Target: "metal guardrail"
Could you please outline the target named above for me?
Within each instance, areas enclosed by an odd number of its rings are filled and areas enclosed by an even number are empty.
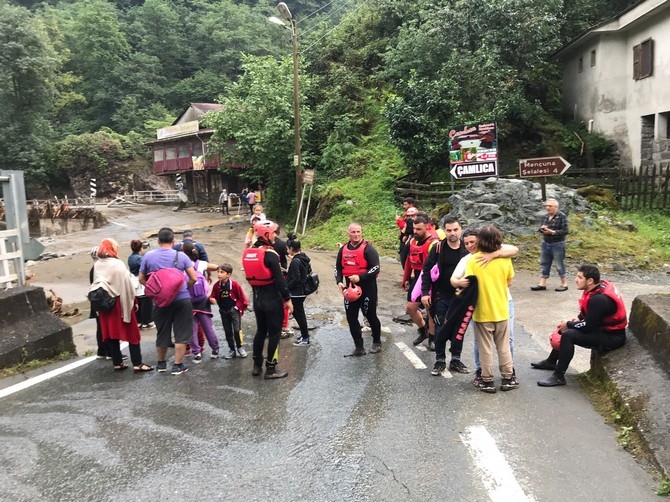
[[[179,195],[183,193],[178,190],[163,190],[161,191],[136,191],[131,194],[127,194],[119,196],[107,204],[109,207],[113,206],[149,203],[157,203],[178,202],[183,199]]]
[[[25,271],[23,267],[23,257],[21,249],[17,244],[19,237],[19,230],[16,229],[0,231],[0,289],[7,289],[15,285],[22,286],[25,282]]]

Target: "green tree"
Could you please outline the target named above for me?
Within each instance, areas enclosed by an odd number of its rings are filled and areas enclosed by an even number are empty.
[[[82,79],[77,89],[86,99],[86,107],[78,110],[79,115],[85,120],[90,131],[101,127],[113,124],[111,118],[115,111],[120,99],[118,95],[118,85],[114,85],[114,79],[118,69],[130,54],[130,47],[121,28],[122,26],[116,7],[104,0],[80,0],[64,6],[62,30],[65,34],[65,42],[71,56],[66,68]]]
[[[220,154],[222,164],[243,164],[249,167],[244,175],[251,180],[259,180],[269,188],[269,203],[280,217],[286,216],[288,208],[287,202],[295,199],[295,179],[292,161],[294,149],[292,85],[293,67],[291,59],[287,58],[279,62],[271,57],[242,56],[244,74],[235,83],[230,85],[221,101],[222,111],[210,112],[206,117],[206,124],[216,130],[210,145]],[[301,132],[303,136],[311,129],[311,114],[304,105],[301,109]],[[309,78],[303,77],[300,82],[301,91],[309,92]],[[303,158],[309,158],[309,152],[305,152]]]
[[[55,92],[54,81],[61,63],[60,59],[52,45],[44,25],[41,20],[25,8],[12,6],[2,2],[0,6],[0,114],[3,118],[0,128],[0,169],[17,169],[35,173],[41,172],[43,165],[43,155],[52,133],[50,121]]]

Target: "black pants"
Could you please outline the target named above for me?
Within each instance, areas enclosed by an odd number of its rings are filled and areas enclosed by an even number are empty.
[[[242,346],[240,331],[240,327],[241,319],[239,311],[233,307],[229,309],[220,308],[219,311],[227,343],[230,350],[235,350]]]
[[[229,214],[229,210],[228,203],[227,201],[223,203],[222,204],[222,214],[228,215]]]
[[[280,300],[276,302],[258,302],[254,301],[254,313],[256,318],[257,330],[253,340],[253,354],[254,366],[261,366],[263,361],[263,349],[266,337],[268,340],[266,366],[273,366],[277,364],[278,360],[278,351],[283,321],[284,313],[283,301]]]
[[[145,296],[137,297],[138,305],[137,322],[142,325],[148,324],[152,322],[153,310],[153,303],[151,298]]]
[[[299,327],[302,338],[309,339],[309,334],[307,320],[305,311],[304,304],[306,297],[292,297],[293,311],[293,316],[297,323]]]
[[[373,343],[377,344],[381,344],[381,324],[376,313],[377,303],[377,285],[375,281],[374,283],[365,285],[361,298],[354,302],[344,302],[347,321],[349,325],[350,332],[356,348],[363,348],[363,342],[362,331],[358,317],[361,309],[364,317],[368,320],[372,331]]]
[[[95,321],[96,319],[96,337],[98,349],[97,352],[97,356],[109,357],[112,355],[109,347],[107,343],[103,341],[101,328],[99,319],[96,314]]]
[[[613,332],[605,332],[601,331],[585,333],[575,329],[567,329],[561,333],[561,340],[559,350],[553,349],[547,359],[550,362],[557,365],[557,372],[564,373],[566,372],[574,355],[574,349],[575,345],[587,348],[600,350],[600,351],[616,349],[624,345],[626,340],[625,330]]]
[[[120,341],[118,340],[111,339],[106,342],[111,352],[112,360],[114,366],[118,366],[123,363],[122,354],[120,348]],[[140,346],[139,344],[129,344],[129,349],[131,361],[133,366],[140,366],[142,363],[142,358]]]

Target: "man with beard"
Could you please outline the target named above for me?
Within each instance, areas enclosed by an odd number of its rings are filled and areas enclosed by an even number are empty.
[[[450,282],[451,276],[462,257],[466,256],[468,252],[461,239],[462,228],[458,218],[447,216],[442,224],[447,237],[432,247],[423,267],[421,287],[421,301],[428,309],[435,323],[436,336],[435,342],[436,363],[446,363],[446,346],[447,338],[445,333],[441,328],[445,321],[446,314],[455,293],[455,289]],[[460,360],[462,348],[462,340],[451,339],[451,346],[452,357],[448,370],[462,373],[469,373],[468,369]],[[412,344],[418,345],[429,336],[426,332],[425,336],[420,333],[418,338]],[[439,277],[433,282],[431,272],[435,265],[439,271]]]
[[[417,326],[419,335],[415,342],[421,343],[428,334],[428,340],[429,350],[433,347],[434,325],[430,315],[428,326],[419,310],[421,291],[415,291],[415,287],[420,279],[424,263],[429,254],[431,247],[438,241],[428,231],[429,217],[424,213],[420,213],[414,218],[413,227],[414,234],[409,243],[409,253],[404,266],[404,272],[401,286],[407,293],[406,312]]]

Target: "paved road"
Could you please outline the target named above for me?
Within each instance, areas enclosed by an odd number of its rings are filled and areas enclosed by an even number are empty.
[[[415,331],[390,320],[402,310],[403,298],[393,277],[397,264],[384,260],[380,308],[385,329],[382,353],[355,359],[341,357],[353,346],[342,318],[342,309],[326,290],[307,301],[311,322],[318,326],[309,349],[281,345],[281,366],[291,371],[287,380],[267,382],[250,376],[252,360],[208,360],[183,375],[113,373],[108,362],[90,361],[20,392],[0,391],[0,500],[123,500],[430,501],[434,500],[501,501],[654,501],[656,483],[616,442],[615,431],[597,414],[573,377],[588,367],[588,351],[580,351],[569,373],[567,387],[545,390],[534,385],[539,373],[529,368],[529,362],[544,357],[548,348],[547,336],[556,320],[575,314],[577,291],[530,293],[527,288],[535,281],[534,273],[519,273],[512,290],[517,305],[515,363],[522,386],[516,391],[486,395],[473,390],[470,375],[429,376],[434,354],[410,345]],[[115,218],[115,237],[126,241],[150,226],[159,227],[165,216],[139,213],[144,220]],[[62,297],[81,295],[82,278],[47,276],[49,263],[40,265],[45,286],[56,285]],[[53,245],[73,254],[64,260],[78,260],[109,228]],[[665,288],[661,283],[650,286],[642,280],[620,284],[629,304],[635,295]],[[335,253],[309,253],[325,284]],[[232,254],[227,235],[218,235],[217,245],[207,248],[217,261]],[[144,334],[143,352],[148,363],[156,361],[150,332]],[[171,215],[169,224],[193,226],[193,214]],[[465,339],[464,360],[471,364],[472,336]],[[253,315],[245,316],[245,333],[251,334]],[[208,245],[210,236],[202,232],[199,238]],[[89,263],[80,272],[86,278]]]
[[[490,395],[479,393],[470,385],[471,375],[430,376],[434,355],[411,346],[412,332],[385,317],[384,352],[355,359],[341,357],[352,345],[338,312],[311,310],[313,322],[319,325],[310,349],[282,345],[280,364],[291,372],[283,381],[266,381],[250,376],[251,360],[207,360],[184,375],[113,373],[108,362],[94,361],[33,387],[2,398],[0,410],[0,500],[222,500],[429,501],[433,500],[504,501],[630,501],[655,500],[655,481],[616,444],[614,431],[599,416],[574,382],[560,389],[542,389],[533,384],[536,376],[527,363],[544,353],[526,332],[517,325],[515,358],[522,387],[515,391]],[[396,344],[404,345],[426,367],[417,369]],[[142,347],[147,359],[154,360],[149,336]],[[464,353],[471,351],[471,338]]]

